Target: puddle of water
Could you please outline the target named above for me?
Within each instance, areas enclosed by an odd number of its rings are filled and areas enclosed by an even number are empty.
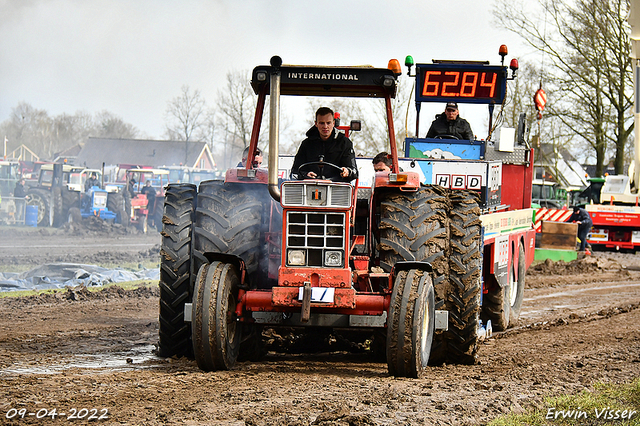
[[[530,318],[556,311],[560,309],[568,309],[573,310],[582,307],[578,305],[555,305],[541,309],[537,309],[527,310],[523,308],[520,315],[521,318]]]
[[[152,344],[138,347],[126,352],[119,352],[100,354],[82,354],[76,355],[66,363],[43,366],[34,366],[22,367],[18,364],[0,370],[0,375],[51,374],[59,374],[70,369],[108,369],[114,371],[122,371],[134,369],[143,369],[156,367],[159,364],[149,363],[149,361],[162,360],[153,354],[154,347]]]
[[[549,298],[569,296],[575,294],[596,291],[606,290],[620,288],[636,287],[640,286],[640,283],[628,283],[624,284],[612,285],[597,286],[582,288],[575,288],[570,290],[566,290],[561,292],[552,293],[544,295],[539,295],[531,297],[525,297],[522,301],[530,301]]]

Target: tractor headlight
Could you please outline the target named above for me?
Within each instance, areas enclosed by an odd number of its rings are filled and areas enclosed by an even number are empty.
[[[326,251],[325,254],[325,266],[342,266],[342,262],[343,252],[341,251]]]
[[[302,266],[306,264],[305,255],[305,251],[303,250],[289,250],[288,253],[288,263],[289,265],[298,266]]]

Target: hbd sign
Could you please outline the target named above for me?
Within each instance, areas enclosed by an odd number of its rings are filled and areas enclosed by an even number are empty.
[[[456,190],[465,189],[480,190],[482,182],[482,176],[478,175],[467,175],[445,174],[436,174],[434,184],[447,188]]]

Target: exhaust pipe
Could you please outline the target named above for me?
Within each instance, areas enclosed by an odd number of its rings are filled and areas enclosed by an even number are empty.
[[[281,74],[280,67],[282,64],[282,60],[278,55],[271,58],[270,63],[273,69],[270,79],[270,102],[269,125],[269,147],[268,170],[268,190],[273,199],[279,202],[281,198],[281,193],[278,184],[279,133],[280,97],[280,90]]]

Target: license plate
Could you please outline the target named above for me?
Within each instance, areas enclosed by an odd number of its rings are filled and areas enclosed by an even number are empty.
[[[335,288],[311,287],[311,302],[324,303],[333,303],[335,294]],[[301,301],[303,300],[304,287],[299,287],[299,293],[298,300]]]

